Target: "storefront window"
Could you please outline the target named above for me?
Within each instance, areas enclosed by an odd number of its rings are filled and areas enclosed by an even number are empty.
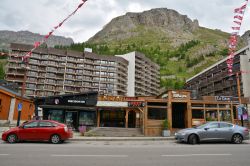
[[[202,110],[192,110],[192,118],[195,119],[204,119],[204,111]]]
[[[79,125],[93,126],[95,125],[95,121],[96,117],[95,119],[96,115],[95,112],[80,112],[79,121]]]
[[[218,119],[217,110],[210,110],[208,111],[207,109],[206,114],[206,121],[217,121]]]
[[[64,114],[63,110],[49,110],[48,113],[48,118],[49,120],[53,120],[57,121],[61,123],[64,123]]]
[[[231,114],[230,110],[224,110],[219,112],[220,120],[223,121],[231,121]]]
[[[167,109],[165,108],[148,108],[148,119],[159,120],[163,120],[167,118]]]

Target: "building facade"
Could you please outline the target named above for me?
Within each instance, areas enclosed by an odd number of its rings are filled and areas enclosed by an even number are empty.
[[[143,54],[138,52],[132,52],[127,54],[121,55],[116,55],[125,59],[129,62],[128,71],[128,88],[127,96],[155,96],[159,94],[160,84],[160,78],[159,74],[160,66],[155,63],[154,63]]]
[[[6,81],[11,82],[18,83],[20,88],[25,80],[26,85],[25,88],[25,95],[32,97],[50,96],[62,94],[77,93],[87,91],[97,91],[103,94],[118,95],[153,95],[158,94],[159,86],[159,67],[155,64],[151,62],[143,55],[137,55],[133,62],[128,61],[124,58],[117,56],[107,56],[99,55],[89,52],[78,52],[66,50],[60,50],[52,48],[38,48],[33,52],[31,58],[30,56],[28,67],[25,68],[22,62],[22,57],[33,48],[31,45],[17,44],[11,44],[11,50],[6,71]],[[130,70],[131,63],[138,67],[132,69],[137,72],[131,75]],[[134,83],[135,82],[134,90],[131,91],[130,85]]]
[[[7,87],[0,86],[0,124],[16,124],[16,123],[18,116],[18,104],[20,103],[24,103],[22,104],[21,115],[20,120],[23,121],[27,120],[31,120],[34,115],[35,105],[34,107],[33,101],[26,97],[22,99],[22,97],[16,92],[12,90],[5,88]]]
[[[222,99],[215,96],[204,96],[198,100],[191,97],[190,91],[184,90],[180,90],[176,91],[168,91],[158,96],[144,97],[111,96],[107,95],[98,95],[97,93],[93,92],[82,94],[78,94],[51,96],[37,99],[36,106],[43,108],[42,118],[56,120],[65,123],[70,124],[76,129],[83,125],[93,129],[108,128],[135,128],[140,130],[143,135],[148,136],[160,136],[162,131],[162,125],[164,120],[167,119],[170,124],[170,130],[174,131],[177,129],[187,128],[199,125],[209,121],[223,121],[235,123],[242,125],[236,108],[239,103],[226,99]],[[249,123],[245,118],[243,122],[246,127]],[[242,103],[247,104],[243,99]]]
[[[248,46],[236,52],[234,59],[233,68],[233,75],[229,77],[228,72],[227,64],[226,62],[227,58],[224,59],[204,70],[186,81],[185,89],[198,91],[198,96],[231,96],[236,98],[240,96],[241,97],[245,97],[250,98],[250,72],[249,74],[250,68],[250,44]],[[248,71],[248,73],[244,73],[244,71]]]

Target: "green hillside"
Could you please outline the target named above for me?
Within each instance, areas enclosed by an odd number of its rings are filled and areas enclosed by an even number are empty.
[[[153,61],[160,65],[161,69],[160,71],[161,75],[161,86],[167,89],[170,88],[178,89],[182,88],[184,83],[186,79],[196,74],[205,68],[216,62],[221,59],[227,55],[227,49],[226,44],[229,34],[217,30],[213,30],[205,28],[200,28],[193,33],[193,39],[190,40],[175,47],[171,46],[171,40],[175,40],[165,36],[159,31],[153,31],[147,28],[141,26],[134,30],[139,34],[133,37],[128,38],[123,40],[114,40],[110,42],[106,43],[83,43],[73,44],[69,47],[64,47],[56,46],[56,48],[69,49],[78,51],[82,51],[84,47],[88,47],[92,48],[95,53],[102,55],[111,55],[124,54],[133,51],[138,51],[143,53],[149,58]]]

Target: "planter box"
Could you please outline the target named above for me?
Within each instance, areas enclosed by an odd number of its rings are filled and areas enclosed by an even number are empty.
[[[162,130],[162,136],[165,137],[169,137],[170,135],[170,130]]]

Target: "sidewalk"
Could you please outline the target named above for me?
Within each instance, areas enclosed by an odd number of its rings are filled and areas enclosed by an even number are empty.
[[[74,137],[69,140],[74,141],[158,141],[167,140],[165,141],[170,140],[174,140],[174,136],[168,137],[91,137],[81,136],[80,133],[78,133],[74,132],[73,136]]]
[[[70,139],[70,141],[155,141],[170,140],[174,140],[174,138],[173,136],[169,137],[137,137],[93,137],[81,136],[80,133],[76,132],[73,133],[73,138]],[[9,127],[0,127],[0,138],[1,140],[2,133],[5,131],[9,129]]]

